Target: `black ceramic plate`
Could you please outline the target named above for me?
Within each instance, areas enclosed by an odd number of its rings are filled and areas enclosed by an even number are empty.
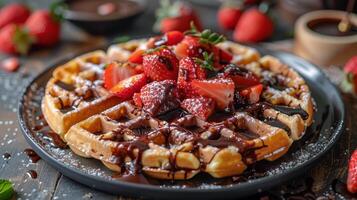
[[[286,155],[274,162],[262,161],[252,166],[239,178],[214,179],[206,175],[199,175],[188,181],[179,181],[171,182],[159,181],[148,178],[148,184],[140,184],[119,180],[97,160],[82,158],[73,154],[69,149],[62,149],[52,145],[51,138],[47,136],[45,131],[37,131],[33,128],[41,122],[41,113],[40,104],[46,83],[50,77],[54,67],[68,60],[56,63],[40,74],[25,89],[19,104],[19,120],[24,136],[35,151],[46,161],[66,176],[90,187],[111,193],[134,197],[155,198],[161,199],[174,198],[196,199],[204,197],[205,199],[236,198],[254,194],[282,183],[304,172],[331,148],[336,142],[343,131],[344,121],[344,105],[337,90],[328,79],[318,68],[298,57],[285,53],[266,50],[262,50],[262,54],[269,54],[277,57],[300,73],[309,85],[316,104],[316,111],[313,125],[309,127],[304,137],[299,141],[294,143],[292,147]]]

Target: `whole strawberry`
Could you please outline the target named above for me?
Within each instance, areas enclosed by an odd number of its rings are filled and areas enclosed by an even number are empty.
[[[9,24],[0,30],[0,51],[4,53],[13,54],[26,54],[28,51],[32,42],[32,39],[25,30],[21,27],[17,25],[13,24]]]
[[[11,3],[4,7],[0,10],[0,29],[4,27],[9,24],[21,24],[25,23],[25,22],[30,15],[30,10],[25,5],[17,3]]]
[[[37,45],[44,46],[51,46],[58,42],[60,37],[60,22],[53,12],[51,12],[47,10],[38,10],[31,14],[31,15],[26,22],[25,26],[29,30],[29,34],[35,38],[35,42]]]
[[[197,15],[193,9],[188,5],[178,1],[174,2],[176,3],[171,4],[169,0],[162,0],[161,3],[161,7],[156,11],[156,15],[157,21],[154,26],[154,30],[164,33],[171,31],[179,31],[183,32],[190,29],[190,25],[191,21],[195,24],[196,27],[201,30],[201,23]]]
[[[348,91],[350,92],[348,88],[351,88],[351,91],[357,94],[357,56],[354,56],[345,64],[344,71],[346,74],[346,80],[343,81],[342,87],[343,90]]]
[[[349,162],[348,174],[347,183],[347,187],[348,191],[352,193],[356,193],[357,191],[357,150],[354,150],[354,151]]]
[[[265,14],[259,10],[255,8],[253,8],[243,13],[235,28],[233,36],[234,40],[238,41],[239,42],[259,42],[264,40],[268,38],[272,35],[274,28],[272,20]]]
[[[234,29],[242,13],[242,11],[239,7],[235,7],[223,6],[218,10],[217,17],[218,22],[219,26],[223,28],[223,29],[232,30]]]

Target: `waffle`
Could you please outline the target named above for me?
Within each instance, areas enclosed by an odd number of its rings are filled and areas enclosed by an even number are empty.
[[[144,173],[149,176],[160,179],[180,180],[189,179],[200,173],[207,173],[216,178],[238,175],[245,171],[249,166],[261,160],[274,161],[287,153],[293,142],[303,137],[305,130],[313,123],[313,105],[309,88],[301,77],[295,71],[271,56],[261,57],[256,50],[229,41],[221,43],[219,47],[233,54],[232,63],[238,64],[260,79],[264,86],[261,101],[241,107],[229,113],[215,113],[207,121],[181,110],[174,110],[162,115],[156,116],[134,105],[132,100],[122,102],[102,87],[101,78],[104,64],[110,61],[125,62],[134,50],[149,48],[146,40],[133,40],[126,43],[112,45],[107,52],[97,51],[79,57],[57,68],[47,85],[45,96],[42,103],[43,113],[51,128],[62,137],[74,153],[83,157],[97,159],[110,169],[121,174]]]
[[[71,126],[93,115],[101,112],[119,103],[119,99],[108,92],[103,86],[103,81],[100,80],[103,72],[103,68],[106,61],[106,54],[102,51],[94,51],[76,58],[55,69],[52,78],[47,82],[45,95],[42,101],[42,110],[45,118],[52,130],[63,136]]]

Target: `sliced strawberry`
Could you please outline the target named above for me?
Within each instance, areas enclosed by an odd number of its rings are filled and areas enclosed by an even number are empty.
[[[119,97],[122,101],[132,98],[133,94],[140,91],[141,88],[147,83],[147,79],[145,75],[143,74],[138,74],[123,80],[110,89],[110,92],[114,94]]]
[[[184,57],[188,56],[191,57],[195,57],[202,58],[202,54],[205,50],[206,52],[206,47],[205,47],[199,42],[199,38],[197,37],[189,36],[185,36],[183,40],[176,46],[175,52],[178,56],[179,57]]]
[[[139,93],[134,93],[133,98],[134,104],[139,107],[142,107],[143,105],[141,98],[141,94]]]
[[[5,59],[0,62],[0,67],[4,70],[8,72],[13,72],[17,70],[19,68],[20,64],[19,59],[15,57],[10,57]]]
[[[144,73],[143,65],[139,65],[141,64],[137,65],[136,65],[134,69],[137,74]]]
[[[143,105],[143,109],[150,113],[150,114],[154,116],[162,114],[173,109],[177,108],[179,105],[177,98],[177,93],[175,85],[175,81],[171,80],[164,80],[166,81],[161,81],[159,82],[155,81],[148,84],[143,87],[140,92],[141,94],[141,100]]]
[[[229,62],[233,59],[233,55],[227,51],[224,50],[219,48],[219,52],[220,62],[225,63],[231,63]]]
[[[105,88],[109,90],[110,89],[118,83],[123,80],[132,76],[136,74],[136,71],[134,70],[134,66],[128,63],[111,62],[105,70],[104,73],[104,84]]]
[[[348,191],[352,193],[357,193],[357,150],[354,150],[354,151],[350,159],[349,164],[348,170],[347,187]]]
[[[175,54],[170,50],[167,48],[163,48],[151,53],[143,56],[143,63],[144,73],[150,78],[155,81],[170,80],[176,80],[177,78],[179,64],[179,60],[177,59]]]
[[[182,41],[183,37],[184,39],[184,34],[182,32],[178,31],[172,31],[165,33],[164,38],[165,36],[166,43],[164,44],[169,45],[175,45]]]
[[[191,83],[192,87],[197,90],[197,93],[205,97],[209,97],[216,101],[217,105],[219,109],[225,109],[232,101],[233,103],[234,91],[235,87],[234,83],[231,79],[227,78],[218,78],[220,79],[204,80],[193,80]]]
[[[197,98],[192,98],[183,100],[181,103],[181,107],[190,113],[196,116],[205,120],[214,112],[215,106],[215,102],[213,99],[204,97],[195,97]]]
[[[181,59],[179,65],[179,70],[177,82],[177,87],[179,91],[181,97],[185,98],[189,98],[197,95],[195,91],[195,90],[192,89],[191,82],[193,80],[199,80],[206,79],[206,71],[202,68],[196,64],[193,58],[188,57],[184,57],[186,58]]]
[[[128,59],[129,62],[138,64],[142,64],[143,62],[143,55],[145,51],[141,49],[137,49],[139,50],[134,51],[130,56]]]
[[[230,77],[234,82],[236,86],[236,88],[241,89],[257,85],[261,82],[254,77],[250,76],[249,77],[247,73],[247,76],[235,75],[230,76]]]
[[[260,96],[261,94],[263,89],[263,85],[261,84],[257,84],[259,85],[252,86],[245,89],[239,92],[241,96],[245,97],[251,105],[252,104],[256,103],[260,100]]]

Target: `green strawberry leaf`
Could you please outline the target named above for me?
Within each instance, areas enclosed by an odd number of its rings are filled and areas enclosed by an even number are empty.
[[[193,21],[191,21],[191,28],[190,30],[185,32],[185,35],[189,35],[197,37],[201,38],[199,39],[200,43],[212,44],[215,45],[222,42],[226,40],[226,39],[224,36],[217,33],[213,32],[209,29],[206,29],[201,32],[199,32],[195,26]]]
[[[116,43],[121,43],[128,42],[131,38],[132,37],[126,35],[124,36],[119,36],[115,38],[114,38],[113,42]]]
[[[10,181],[6,180],[0,179],[0,199],[2,200],[6,200],[10,199],[13,195],[14,191],[12,187],[12,183]]]
[[[64,10],[68,9],[68,5],[62,1],[53,1],[55,2],[51,3],[50,8],[50,12],[52,16],[52,18],[56,21],[60,22],[63,21],[64,17],[63,16]]]
[[[213,59],[214,54],[213,53],[209,54],[207,52],[203,52],[203,59],[198,58],[194,58],[194,60],[196,63],[197,64],[202,68],[207,70],[214,71],[214,65],[213,67],[214,61],[214,57]]]
[[[34,38],[26,31],[28,30],[18,27],[16,27],[15,33],[12,39],[13,39],[13,41],[17,51],[21,54],[27,54],[31,46],[34,42]]]

